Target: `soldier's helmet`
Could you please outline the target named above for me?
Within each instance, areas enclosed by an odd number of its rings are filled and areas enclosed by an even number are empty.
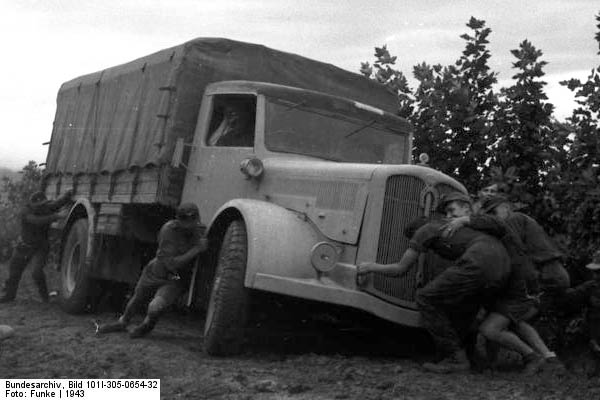
[[[192,203],[183,203],[177,208],[176,217],[177,219],[190,221],[191,220],[199,220],[199,210],[196,204]]]
[[[440,199],[438,206],[438,212],[443,212],[446,206],[450,203],[456,201],[462,202],[467,204],[472,205],[472,200],[469,195],[459,192],[452,192],[443,195]]]
[[[41,191],[37,191],[31,195],[29,199],[29,203],[33,206],[36,206],[41,204],[47,201],[47,199],[45,193]]]

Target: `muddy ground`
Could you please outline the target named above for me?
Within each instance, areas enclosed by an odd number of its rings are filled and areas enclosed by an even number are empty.
[[[571,373],[564,375],[546,371],[532,377],[521,376],[517,358],[507,357],[501,370],[438,375],[423,371],[419,364],[433,357],[429,340],[421,331],[401,329],[358,314],[333,312],[309,304],[299,308],[294,304],[274,302],[251,325],[244,353],[236,357],[218,358],[206,356],[203,352],[201,314],[176,309],[161,321],[155,330],[146,338],[133,340],[121,333],[98,337],[94,335],[94,322],[112,320],[117,314],[105,306],[95,313],[75,316],[62,313],[55,301],[45,305],[39,301],[26,271],[16,302],[9,304],[0,304],[0,324],[12,325],[17,334],[0,345],[0,378],[160,378],[161,399],[600,399],[600,379],[587,377],[589,359],[575,351],[563,351],[562,355]],[[5,266],[0,265],[0,279],[5,279]],[[48,268],[53,281],[56,282],[56,272]]]

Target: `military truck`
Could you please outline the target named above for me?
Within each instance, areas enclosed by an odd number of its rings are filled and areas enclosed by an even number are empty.
[[[364,285],[356,285],[356,263],[363,261],[392,262],[400,258],[408,244],[402,230],[411,220],[434,210],[442,193],[466,190],[455,180],[427,166],[411,165],[412,127],[396,115],[397,97],[381,85],[361,76],[324,63],[257,45],[222,39],[200,38],[121,65],[65,82],[59,90],[56,115],[42,184],[48,197],[53,199],[72,188],[76,200],[61,227],[59,253],[61,277],[60,303],[65,312],[83,312],[91,301],[92,287],[102,281],[134,283],[141,272],[144,249],[155,248],[157,232],[181,202],[195,202],[208,229],[211,252],[198,261],[188,298],[206,308],[204,347],[209,354],[223,355],[238,352],[243,338],[249,298],[256,290],[350,307],[403,325],[419,326],[419,314],[414,301],[416,288],[428,282],[432,266],[425,255],[418,268],[401,279],[373,273]]]

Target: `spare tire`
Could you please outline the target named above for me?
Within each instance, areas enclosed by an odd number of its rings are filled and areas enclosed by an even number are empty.
[[[244,283],[247,259],[247,249],[248,245],[246,229],[244,222],[240,220],[233,220],[227,228],[220,250],[215,275],[207,310],[204,331],[204,350],[208,355],[221,356],[238,354],[241,350],[247,317],[249,292]]]
[[[75,221],[71,226],[64,245],[62,252],[60,268],[61,272],[61,287],[59,300],[61,308],[68,313],[75,314],[85,312],[88,301],[88,293],[90,288],[89,267],[87,260],[88,242],[88,220],[83,218]]]

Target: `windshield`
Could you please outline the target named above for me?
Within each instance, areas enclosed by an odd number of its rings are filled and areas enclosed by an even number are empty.
[[[307,155],[334,161],[364,163],[408,164],[409,134],[391,125],[390,121],[373,112],[366,112],[357,107],[356,110],[330,110],[311,108],[302,103],[267,97],[266,108],[265,145],[270,151],[291,153]]]

